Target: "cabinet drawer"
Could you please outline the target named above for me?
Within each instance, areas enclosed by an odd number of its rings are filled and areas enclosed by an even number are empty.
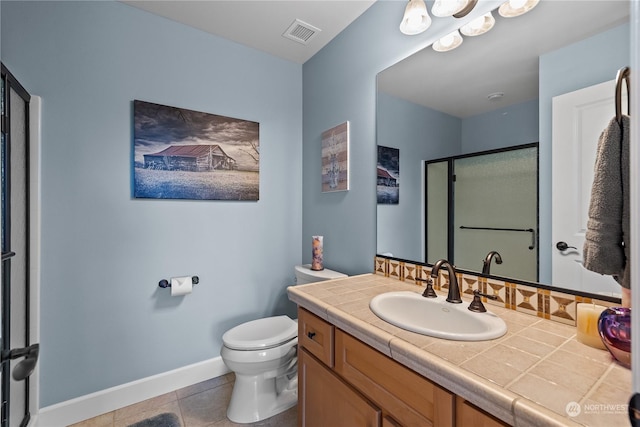
[[[321,361],[330,367],[334,367],[334,326],[306,310],[299,307],[298,312],[298,344],[303,347]]]
[[[358,390],[382,409],[401,425],[428,425],[453,427],[455,395],[430,381],[337,328],[335,332],[335,371]]]

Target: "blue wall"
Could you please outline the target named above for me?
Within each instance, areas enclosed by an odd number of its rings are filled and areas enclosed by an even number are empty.
[[[538,129],[538,100],[536,99],[518,104],[502,108],[462,120],[462,150],[461,154],[465,154],[482,151],[503,148],[511,146],[538,142],[539,138]]]
[[[377,253],[391,252],[396,257],[420,261],[424,249],[423,240],[424,232],[421,231],[423,214],[423,161],[459,154],[461,141],[461,119],[391,96],[378,91],[377,96],[377,144],[400,149],[400,186],[399,203],[395,205],[377,205]]]
[[[240,322],[277,313],[294,313],[295,307],[286,297],[286,286],[293,284],[293,266],[301,261],[302,97],[302,70],[301,66],[115,2],[2,2],[2,61],[30,92],[43,98],[42,173],[41,407],[219,356],[222,333]],[[260,201],[254,202],[132,200],[132,100],[137,99],[260,122]],[[168,291],[157,288],[159,279],[193,274],[202,279],[191,296],[171,298]]]
[[[376,250],[376,112],[376,76],[379,72],[432,43],[437,35],[449,33],[461,23],[454,18],[435,19],[427,32],[414,36],[403,35],[398,29],[406,4],[405,0],[379,0],[329,44],[303,65],[303,223],[302,227],[303,245],[303,260],[311,260],[311,236],[317,234],[324,235],[325,265],[349,274],[367,273],[373,271],[373,261]],[[320,145],[322,132],[346,120],[351,122],[350,134],[351,152],[350,166],[351,172],[350,191],[340,193],[321,193]],[[501,2],[492,0],[480,3],[464,21],[470,20],[497,6]],[[427,3],[430,10],[432,2]]]

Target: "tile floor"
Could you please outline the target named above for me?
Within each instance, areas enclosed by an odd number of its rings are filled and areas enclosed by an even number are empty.
[[[150,417],[164,413],[175,413],[181,421],[181,427],[220,427],[243,426],[295,427],[297,422],[297,410],[295,406],[289,410],[270,418],[257,423],[249,424],[236,424],[226,418],[226,409],[228,405],[234,380],[234,374],[230,373],[219,377],[181,389],[83,421],[71,427],[125,427]]]

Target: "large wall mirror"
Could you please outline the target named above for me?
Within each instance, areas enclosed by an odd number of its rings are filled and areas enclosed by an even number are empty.
[[[606,277],[603,284],[585,286],[570,279],[554,280],[553,265],[555,258],[573,255],[572,268],[581,269],[579,258],[582,248],[566,236],[567,246],[576,246],[576,250],[558,251],[553,236],[552,212],[561,212],[567,208],[552,195],[555,188],[554,180],[563,179],[563,171],[553,170],[553,145],[561,142],[553,140],[553,102],[559,96],[614,80],[619,69],[630,64],[629,1],[542,1],[528,13],[514,18],[502,18],[494,11],[495,27],[487,33],[476,37],[464,37],[464,42],[456,50],[440,53],[428,47],[379,73],[377,80],[377,145],[399,149],[398,204],[378,204],[377,209],[377,253],[395,258],[431,264],[438,260],[426,258],[425,217],[431,201],[425,199],[425,162],[448,157],[537,143],[539,156],[537,249],[539,254],[537,275],[539,283],[580,292],[618,296],[620,288],[612,278]],[[491,272],[499,277],[531,281],[531,275],[520,278],[516,270],[503,275],[495,264]],[[484,253],[472,254],[478,260],[476,268],[465,266],[466,270],[481,272]],[[616,112],[606,107],[602,118],[604,125]],[[578,160],[566,157],[555,161],[556,166]],[[579,200],[586,207],[589,201]],[[615,93],[611,90],[611,103]]]

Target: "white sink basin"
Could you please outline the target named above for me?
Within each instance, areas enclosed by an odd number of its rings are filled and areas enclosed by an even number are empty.
[[[468,310],[469,303],[465,302],[458,304],[446,302],[445,297],[431,298],[426,298],[417,293],[408,291],[390,292],[378,295],[371,300],[370,305],[371,310],[380,318],[394,325],[407,330],[425,335],[452,340],[469,341],[478,341],[494,339],[504,335],[507,330],[505,322],[496,315],[488,311],[484,313],[472,312]]]

